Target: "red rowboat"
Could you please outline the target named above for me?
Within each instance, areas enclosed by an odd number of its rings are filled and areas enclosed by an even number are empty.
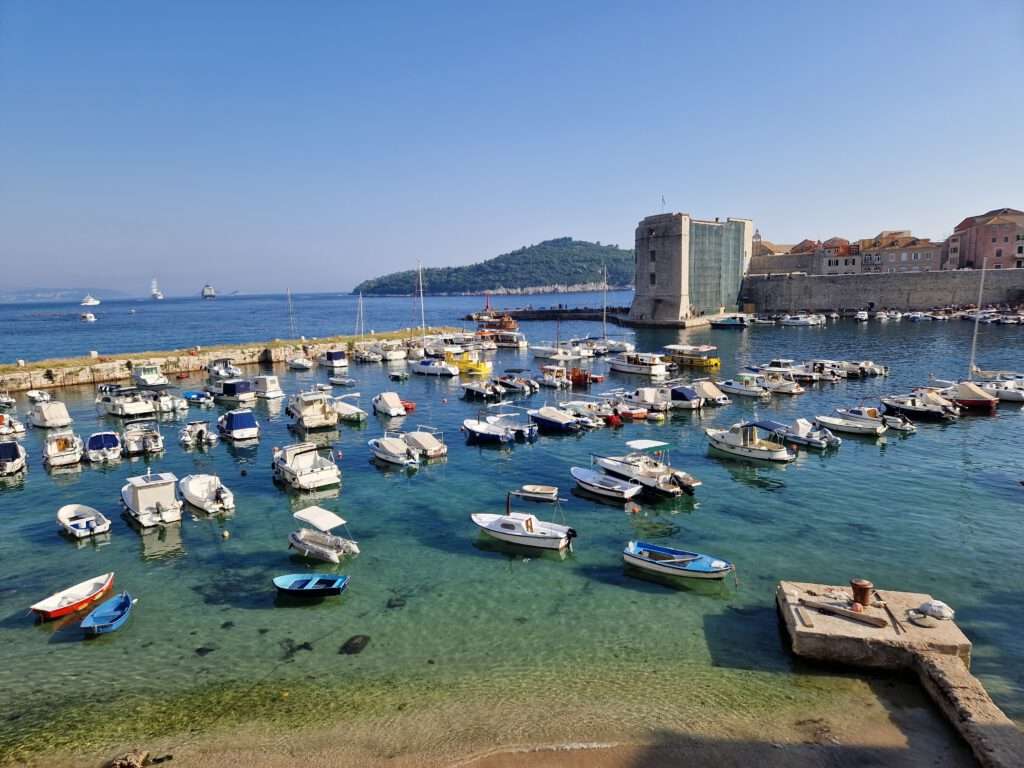
[[[412,413],[416,408],[416,403],[412,401],[402,400],[401,399],[401,403],[407,413]]]
[[[115,572],[111,572],[93,578],[56,593],[30,607],[42,620],[53,620],[77,611],[99,600],[113,585]]]

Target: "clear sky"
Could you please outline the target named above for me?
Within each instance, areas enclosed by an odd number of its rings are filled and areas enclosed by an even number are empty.
[[[171,2],[48,2],[0,0],[0,254],[6,286],[105,286],[143,293],[156,275],[168,294],[196,292],[208,280],[223,291],[348,290],[361,279],[400,268],[468,263],[549,238],[568,235],[630,246],[637,219],[667,207],[696,215],[752,217],[765,238],[783,243],[838,234],[852,239],[899,227],[939,239],[963,216],[1002,206],[1024,206],[1024,2],[601,3],[597,2],[281,2],[182,0]]]

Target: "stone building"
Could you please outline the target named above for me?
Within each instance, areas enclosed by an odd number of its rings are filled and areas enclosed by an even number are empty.
[[[993,209],[981,215],[968,217],[958,224],[946,242],[948,253],[947,267],[952,268],[980,268],[983,262],[988,269],[1024,268],[1024,212],[1010,208]]]
[[[945,243],[913,236],[908,229],[897,231],[884,231],[872,239],[859,241],[858,245],[861,263],[861,273],[871,273],[926,272],[942,269],[944,260]]]
[[[629,321],[640,324],[675,325],[693,317],[725,311],[736,311],[741,283],[751,258],[753,239],[753,222],[747,219],[701,220],[684,213],[668,213],[645,217],[635,230],[635,293],[629,316]]]

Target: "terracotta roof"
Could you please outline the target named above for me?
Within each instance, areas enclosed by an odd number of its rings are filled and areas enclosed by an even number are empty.
[[[822,244],[818,241],[808,239],[804,239],[790,250],[793,253],[799,253],[813,251]]]
[[[851,244],[848,240],[840,237],[832,237],[822,243],[822,247],[828,248],[832,248]]]

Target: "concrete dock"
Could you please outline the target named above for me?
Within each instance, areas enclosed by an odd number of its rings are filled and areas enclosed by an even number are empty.
[[[910,622],[908,612],[931,600],[927,594],[879,590],[879,594],[900,623],[901,629],[896,627],[883,607],[876,605],[865,607],[862,614],[885,626],[873,626],[845,616],[824,613],[800,601],[823,603],[841,609],[849,609],[853,601],[851,588],[781,580],[776,589],[776,601],[790,638],[793,654],[818,661],[894,670],[903,669],[915,672],[924,687],[971,747],[980,765],[986,768],[1019,768],[1024,765],[1024,735],[993,701],[981,683],[970,672],[971,642],[953,620],[939,620],[929,627],[918,626]]]

